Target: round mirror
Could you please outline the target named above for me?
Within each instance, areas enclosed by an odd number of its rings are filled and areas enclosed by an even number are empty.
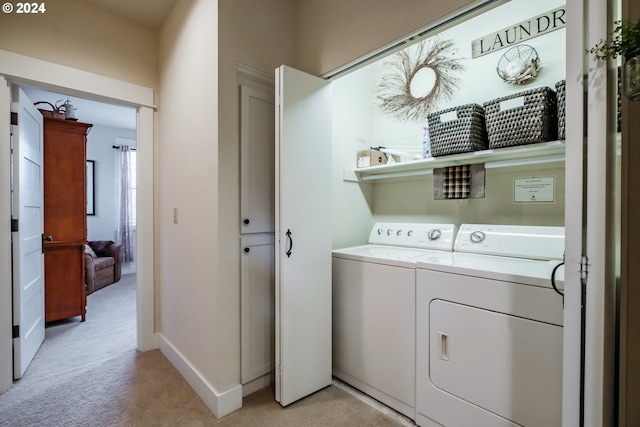
[[[423,98],[430,94],[433,90],[435,86],[436,82],[436,72],[430,67],[426,66],[421,68],[416,72],[411,80],[409,88],[410,94],[415,98]]]

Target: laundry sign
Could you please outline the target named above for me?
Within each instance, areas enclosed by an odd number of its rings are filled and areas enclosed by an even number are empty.
[[[514,181],[514,203],[551,203],[555,202],[555,176],[549,176],[547,177],[515,178]]]
[[[566,27],[566,8],[563,6],[561,7],[512,25],[478,39],[472,41],[472,58],[476,58],[516,44],[551,32]]]

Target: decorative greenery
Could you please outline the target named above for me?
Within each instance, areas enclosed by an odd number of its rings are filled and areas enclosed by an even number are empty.
[[[405,49],[395,54],[394,59],[384,64],[392,70],[385,74],[377,88],[381,109],[402,121],[426,119],[435,103],[441,99],[448,100],[453,94],[459,79],[454,73],[464,69],[459,59],[452,57],[455,52],[453,40],[435,40],[427,46],[424,41],[418,44],[414,58]],[[411,81],[418,72],[425,68],[429,68],[434,72],[435,82],[432,90],[424,96],[414,97],[411,92]]]
[[[620,56],[627,58],[640,54],[640,23],[631,23],[627,21],[616,21],[614,29],[607,40],[602,40],[592,48],[587,50],[587,53],[593,54],[596,60],[601,60],[614,59]]]

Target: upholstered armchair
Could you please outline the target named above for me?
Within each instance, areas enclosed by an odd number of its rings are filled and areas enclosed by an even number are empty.
[[[87,287],[87,295],[88,295],[106,286],[119,281],[121,277],[122,260],[121,255],[121,246],[111,241],[89,241],[85,248],[85,279]]]

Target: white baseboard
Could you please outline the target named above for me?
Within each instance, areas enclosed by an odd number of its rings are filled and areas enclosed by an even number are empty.
[[[216,418],[220,418],[242,408],[242,386],[239,384],[224,392],[218,392],[190,363],[163,335],[159,334],[159,349],[167,358],[179,372],[212,412]]]

